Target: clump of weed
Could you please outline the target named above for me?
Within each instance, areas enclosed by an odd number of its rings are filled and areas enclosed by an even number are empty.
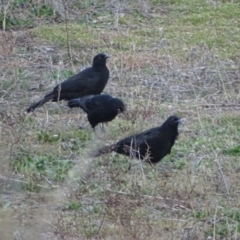
[[[67,176],[68,172],[73,166],[73,162],[69,159],[62,159],[58,156],[51,154],[45,153],[47,154],[39,153],[34,155],[30,155],[22,153],[17,157],[12,160],[12,167],[15,173],[22,175],[24,178],[24,182],[25,182],[24,186],[27,190],[32,191],[40,190],[39,185],[43,185],[51,187],[64,181]]]

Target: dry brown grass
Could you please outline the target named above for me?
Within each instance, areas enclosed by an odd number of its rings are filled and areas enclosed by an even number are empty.
[[[0,132],[0,154],[1,158],[0,175],[0,235],[5,239],[148,239],[239,239],[240,220],[239,203],[239,135],[240,131],[239,60],[238,55],[220,56],[217,47],[209,48],[208,42],[192,43],[181,51],[175,47],[184,43],[185,39],[175,38],[171,42],[171,32],[166,36],[159,30],[159,26],[170,29],[181,13],[179,6],[189,8],[192,3],[169,5],[153,5],[154,1],[134,3],[127,1],[122,6],[117,0],[110,3],[99,2],[99,7],[84,0],[81,6],[74,5],[69,15],[70,20],[76,18],[76,12],[82,13],[86,23],[70,23],[69,28],[70,33],[82,28],[84,35],[81,39],[81,33],[77,33],[67,40],[71,43],[72,63],[69,59],[65,35],[60,28],[65,25],[51,25],[53,34],[41,26],[50,19],[39,18],[38,28],[0,32]],[[28,115],[24,112],[28,105],[42,96],[60,81],[77,71],[90,65],[93,55],[103,51],[111,55],[108,65],[112,75],[104,92],[122,98],[127,105],[127,117],[121,115],[107,126],[107,133],[102,133],[99,129],[97,137],[86,122],[86,116],[76,109],[68,109],[65,103],[48,103],[43,107]],[[126,136],[161,124],[171,114],[176,114],[184,118],[184,124],[180,129],[180,135],[169,156],[153,168],[147,164],[135,160],[132,170],[126,174],[129,158],[110,153],[98,159],[90,159],[87,154],[97,147],[112,143]],[[54,34],[62,37],[62,42],[52,41]],[[55,7],[65,16],[61,4]],[[202,5],[209,11],[210,5]],[[196,16],[189,15],[195,22]],[[215,1],[220,7],[222,1]],[[108,6],[109,13],[103,6]],[[188,28],[196,29],[190,24]],[[181,32],[180,17],[179,26]]]

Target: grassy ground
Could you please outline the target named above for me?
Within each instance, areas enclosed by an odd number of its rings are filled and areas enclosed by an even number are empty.
[[[240,239],[239,183],[240,155],[240,114],[239,27],[240,5],[238,1],[173,0],[169,1],[102,1],[88,0],[80,3],[73,1],[63,4],[53,1],[53,5],[30,1],[11,1],[5,13],[1,8],[0,23],[7,30],[0,32],[0,152],[1,159],[0,172],[0,235],[5,239],[208,239]],[[108,62],[111,76],[104,92],[122,98],[127,105],[127,117],[121,115],[107,126],[105,134],[98,128],[98,136],[94,135],[83,113],[76,109],[68,109],[65,103],[48,103],[31,114],[25,114],[26,107],[52,89],[59,82],[91,64],[93,56],[103,51],[111,56]],[[131,134],[159,125],[171,114],[176,114],[184,118],[184,123],[180,128],[180,135],[170,154],[153,168],[137,161],[131,171],[126,174],[129,158],[112,154],[95,159],[88,158],[88,153],[106,143],[111,143]]]

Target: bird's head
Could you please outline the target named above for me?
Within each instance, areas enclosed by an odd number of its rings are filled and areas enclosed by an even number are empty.
[[[170,124],[172,126],[178,126],[181,122],[182,124],[182,119],[177,116],[173,116],[175,115],[171,116],[166,120],[166,123]]]
[[[118,113],[122,112],[121,113],[125,111],[125,106],[122,100],[118,99],[119,98],[115,98],[112,100],[113,108],[118,111]]]
[[[106,64],[106,62],[107,58],[111,58],[109,56],[103,53],[99,53],[101,54],[98,54],[94,57],[93,62],[93,66],[105,66]]]

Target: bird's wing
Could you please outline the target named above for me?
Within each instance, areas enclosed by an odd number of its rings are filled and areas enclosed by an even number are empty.
[[[88,113],[88,110],[86,104],[88,101],[89,100],[95,96],[93,95],[87,95],[81,98],[79,98],[73,99],[68,101],[68,107],[72,108],[76,107],[80,107],[81,109],[87,113]]]
[[[171,147],[173,146],[174,142],[174,138],[175,134],[172,133],[174,132],[168,131],[164,131],[161,127],[157,127],[148,131],[142,136],[137,139],[137,148],[140,149],[141,156],[146,156],[147,152],[152,155],[151,153],[152,151],[155,156],[156,151],[158,153],[157,155],[161,158],[165,156],[166,155],[171,153]]]
[[[106,94],[101,94],[103,95],[96,95],[92,98],[86,101],[86,108],[90,111],[98,109],[97,110],[103,109],[107,107],[108,107],[108,103],[109,99],[113,98],[111,96]]]
[[[125,146],[130,147],[136,150],[140,147],[140,145],[144,143],[149,141],[156,133],[155,129],[157,129],[158,128],[153,128],[151,129],[150,129],[141,133],[133,135],[121,140],[116,144],[117,148],[123,148]]]
[[[83,91],[91,89],[99,80],[100,76],[98,72],[94,71],[92,68],[88,68],[84,70],[75,75],[59,84],[54,89],[55,92],[60,91],[58,90],[65,92],[70,92]]]
[[[146,131],[145,132],[134,135],[122,140],[117,144],[116,152],[122,153],[126,155],[131,155],[135,157],[143,159],[146,155],[147,154],[152,157],[156,157],[156,152],[157,154],[158,152],[157,157],[161,158],[165,156],[166,154],[170,154],[172,144],[170,136],[166,135],[164,131],[163,130],[162,132],[160,127],[156,127],[158,128],[153,128]]]
[[[89,103],[93,101],[92,100],[94,97],[94,95],[87,95],[83,97],[78,99],[79,105],[80,109],[81,108],[87,113],[92,109],[90,108],[89,107]]]

